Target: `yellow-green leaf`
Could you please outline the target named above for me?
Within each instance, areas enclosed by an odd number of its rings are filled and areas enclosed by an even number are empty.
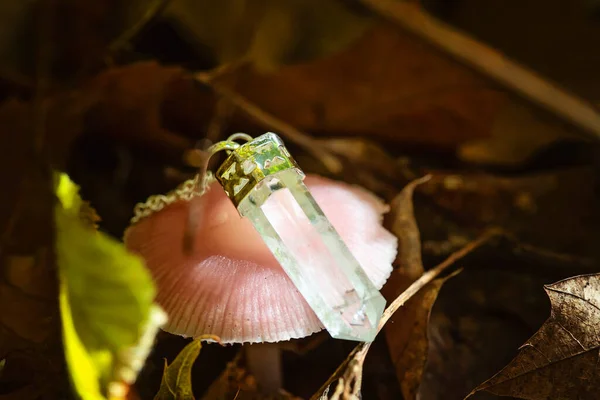
[[[59,301],[62,320],[63,336],[65,351],[65,356],[73,385],[80,396],[85,400],[101,400],[106,398],[101,394],[100,385],[100,374],[108,371],[101,371],[94,359],[92,355],[88,353],[76,332],[71,311],[65,279],[61,276],[60,283]]]
[[[160,388],[154,400],[194,400],[191,379],[191,370],[193,365],[201,350],[201,341],[209,338],[218,341],[218,338],[211,336],[201,336],[192,341],[182,350],[171,364],[167,365],[165,360],[165,366]]]
[[[55,212],[56,234],[56,250],[60,281],[60,305],[63,327],[63,335],[66,357],[74,388],[83,399],[104,399],[110,385],[121,380],[131,381],[130,374],[123,378],[121,370],[139,370],[140,354],[144,359],[151,344],[148,335],[153,338],[158,326],[165,321],[161,310],[153,304],[155,289],[152,280],[141,259],[127,251],[123,245],[114,239],[94,229],[80,217],[80,207],[84,204],[78,194],[78,187],[64,174],[59,174],[56,192],[59,199]],[[136,365],[123,365],[124,360],[135,360]]]

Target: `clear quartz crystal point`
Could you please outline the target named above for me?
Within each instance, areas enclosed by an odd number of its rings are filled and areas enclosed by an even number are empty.
[[[303,182],[304,175],[299,169],[276,135],[269,133],[257,138],[233,152],[217,172],[217,176],[228,194],[236,204],[241,215],[249,219],[290,278],[333,338],[370,342],[375,338],[378,324],[385,306],[385,300],[324,214]],[[236,171],[244,170],[244,162],[249,173],[230,179],[238,164],[243,166]],[[269,169],[277,157],[289,163],[285,165],[280,162],[277,170]],[[265,157],[247,157],[260,149],[262,144]],[[250,172],[249,159],[259,171]],[[244,196],[235,196],[244,190]],[[272,144],[271,152],[266,150]]]

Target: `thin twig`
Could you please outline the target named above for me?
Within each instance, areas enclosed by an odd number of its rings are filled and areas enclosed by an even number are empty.
[[[363,4],[381,16],[392,21],[403,29],[424,40],[489,78],[524,97],[530,101],[584,130],[593,134],[596,138],[600,138],[600,112],[595,106],[562,89],[528,69],[509,59],[497,51],[442,22],[424,12],[419,5],[412,2],[392,0],[360,0]]]
[[[242,96],[218,83],[209,74],[199,73],[195,76],[198,81],[210,86],[217,94],[226,98],[233,104],[249,116],[281,134],[291,141],[301,146],[321,161],[334,175],[342,171],[342,162],[334,155],[330,152],[326,151],[319,142],[287,123],[268,113]]]

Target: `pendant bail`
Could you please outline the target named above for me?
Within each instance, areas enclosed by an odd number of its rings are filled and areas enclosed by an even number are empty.
[[[304,175],[286,148],[280,137],[274,133],[269,132],[250,140],[244,144],[236,147],[230,146],[226,150],[231,150],[228,156],[218,169],[215,175],[234,205],[238,207],[241,202],[265,177],[287,169],[296,169],[303,177]],[[238,138],[247,139],[241,136],[246,134],[231,135],[225,142],[220,142],[214,145],[229,143]]]

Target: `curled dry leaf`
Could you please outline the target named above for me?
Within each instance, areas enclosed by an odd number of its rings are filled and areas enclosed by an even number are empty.
[[[545,287],[552,306],[551,316],[534,336],[520,348],[519,354],[503,369],[493,377],[476,388],[471,395],[482,390],[502,396],[511,396],[530,400],[555,399],[597,399],[600,376],[598,372],[598,354],[600,347],[600,336],[599,332],[600,320],[600,274],[591,274],[567,279]]]
[[[429,181],[431,177],[425,176],[408,184],[396,198],[392,202],[391,206],[393,214],[392,219],[392,231],[399,239],[399,249],[397,262],[399,266],[398,272],[406,276],[408,283],[402,290],[424,273],[424,268],[422,262],[420,232],[414,215],[413,196],[416,187]]]
[[[398,379],[401,385],[405,399],[414,399],[414,392],[418,386],[426,358],[428,345],[427,338],[427,324],[430,310],[444,281],[436,280],[428,285],[404,306],[394,313],[385,327],[386,338],[390,352],[390,356],[396,368]],[[394,271],[383,290],[384,295],[389,299],[395,298],[400,294],[424,272],[421,256],[421,247],[420,234],[414,214],[414,210],[412,198],[415,187],[428,181],[431,177],[427,176],[408,184],[397,197],[391,203],[393,213],[392,218],[392,231],[399,239],[398,269]]]

